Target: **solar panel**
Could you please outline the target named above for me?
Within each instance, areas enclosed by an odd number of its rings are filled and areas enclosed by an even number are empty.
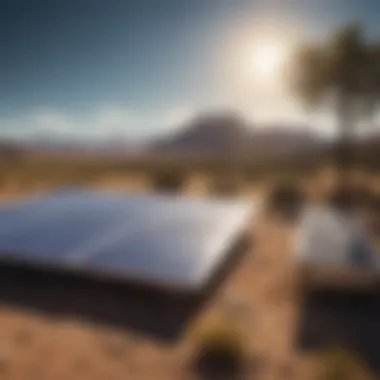
[[[253,211],[253,206],[250,202],[147,194],[124,194],[95,191],[77,191],[73,190],[54,193],[0,208],[0,261],[7,262],[27,263],[39,266],[50,266],[65,270],[81,271],[107,277],[192,290],[200,289],[209,281],[218,267],[226,258],[231,247],[248,223]]]
[[[302,263],[308,263],[316,266],[320,264],[327,265],[334,267],[359,268],[373,272],[379,272],[380,268],[380,264],[378,256],[370,245],[370,240],[355,220],[334,209],[325,207],[310,207],[305,213],[301,221],[299,232],[299,236],[294,254],[297,260]]]

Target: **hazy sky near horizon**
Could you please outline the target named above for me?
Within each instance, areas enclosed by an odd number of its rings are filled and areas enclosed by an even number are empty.
[[[0,134],[8,136],[25,136],[53,133],[66,136],[101,137],[112,135],[142,138],[173,130],[194,114],[205,110],[236,109],[242,112],[247,118],[262,124],[274,122],[322,124],[328,129],[327,118],[321,114],[311,122],[310,118],[290,96],[284,83],[273,74],[266,79],[258,71],[254,56],[255,46],[273,43],[282,49],[282,58],[288,58],[298,41],[308,39],[321,39],[344,22],[361,21],[370,36],[380,35],[380,0],[190,0],[0,0]]]

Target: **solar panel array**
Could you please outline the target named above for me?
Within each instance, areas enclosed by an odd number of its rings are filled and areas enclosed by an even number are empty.
[[[234,242],[248,224],[253,210],[251,204],[243,201],[235,201],[162,196],[143,194],[130,195],[92,191],[73,191],[59,192],[2,207],[0,211],[0,261],[32,264],[38,266],[49,266],[64,270],[79,271],[122,280],[129,280],[197,291],[205,285],[225,258]]]

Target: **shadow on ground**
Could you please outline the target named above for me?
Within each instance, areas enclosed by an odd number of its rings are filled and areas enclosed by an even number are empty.
[[[92,279],[77,275],[58,273],[2,264],[0,268],[0,303],[40,312],[55,317],[63,317],[67,316],[96,323],[124,329],[159,340],[174,340],[178,338],[189,321],[204,305],[241,256],[247,249],[247,236],[243,236],[234,246],[231,252],[203,293],[194,295],[163,292],[155,289]]]
[[[380,375],[380,331],[379,327],[380,315],[380,294],[377,292],[366,293],[325,290],[310,292],[305,296],[301,306],[301,314],[300,327],[298,337],[298,343],[300,348],[307,351],[331,345],[338,345],[358,354],[362,357],[376,374]]]

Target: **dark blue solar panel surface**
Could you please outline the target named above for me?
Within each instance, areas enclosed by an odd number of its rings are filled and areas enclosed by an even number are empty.
[[[0,208],[0,260],[13,260],[29,262],[33,264],[50,264],[60,268],[75,269],[112,277],[189,288],[200,288],[209,278],[228,252],[230,247],[249,221],[253,210],[251,204],[241,201],[234,201],[147,195],[128,195],[116,193],[104,193],[93,191],[66,191],[39,197]]]

